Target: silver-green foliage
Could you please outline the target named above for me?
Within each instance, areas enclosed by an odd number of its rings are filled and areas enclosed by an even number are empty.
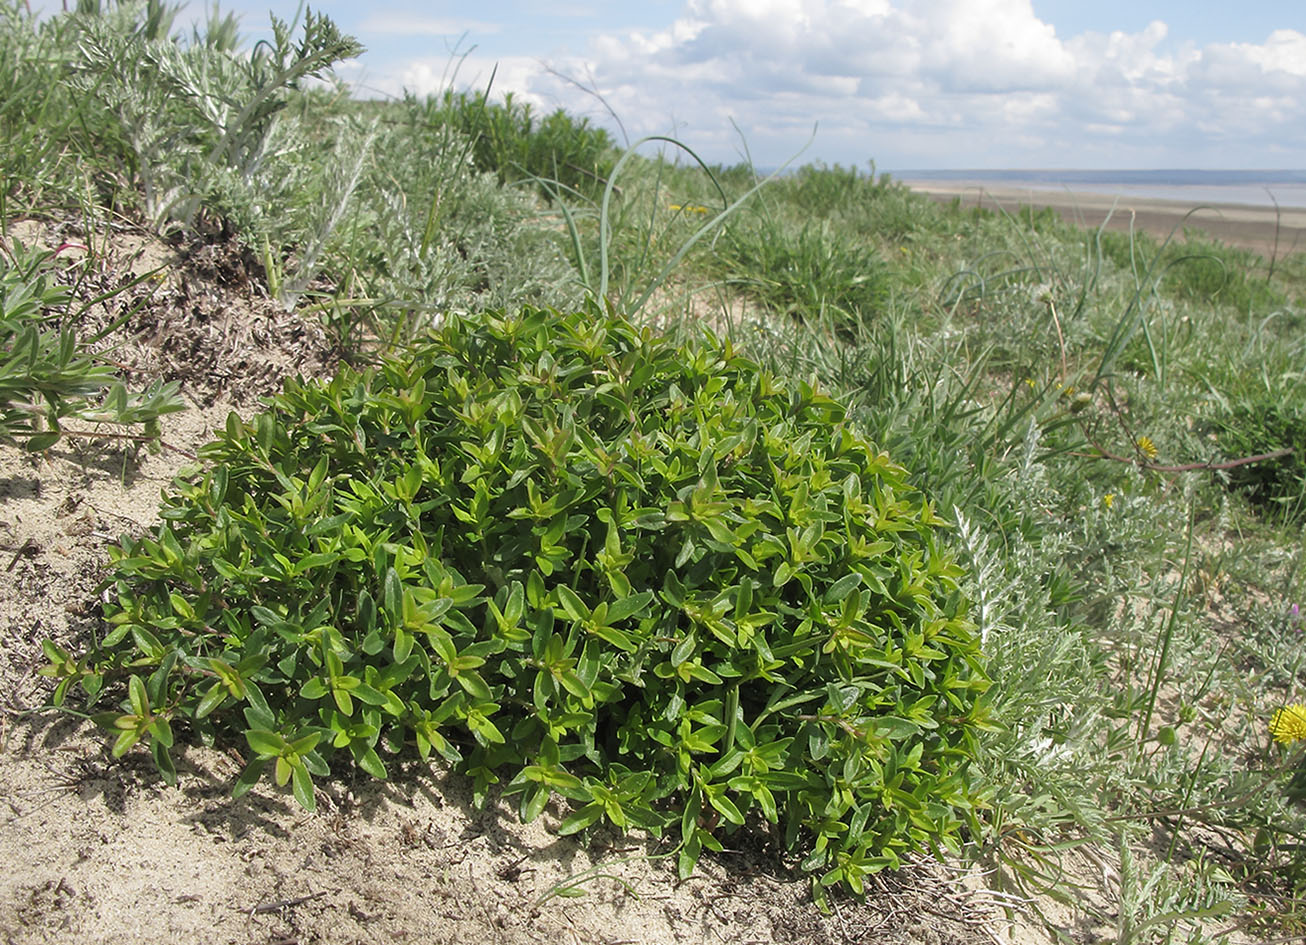
[[[236,787],[243,794],[268,770],[311,808],[312,778],[339,777],[353,767],[384,779],[389,757],[436,752],[473,778],[478,799],[501,780],[529,821],[558,793],[573,805],[559,832],[573,833],[601,820],[678,837],[682,873],[741,826],[771,823],[822,887],[843,881],[859,892],[866,874],[897,864],[902,851],[953,845],[984,794],[969,771],[988,687],[956,565],[940,543],[942,523],[896,465],[852,430],[840,404],[806,383],[786,384],[712,337],[681,346],[618,318],[531,310],[448,320],[433,339],[363,375],[346,370],[329,383],[294,383],[250,424],[233,417],[203,454],[211,468],[177,484],[162,506],[164,524],[152,538],[125,540],[114,558],[108,635],[82,659],[47,644],[61,700],[71,684],[124,701],[97,718],[116,734],[116,755],[144,739],[169,778],[175,727],[206,738],[242,739],[254,755]]]
[[[309,12],[298,40],[290,24],[272,16],[272,40],[259,42],[244,56],[233,47],[229,20],[214,25],[214,42],[198,37],[188,43],[167,34],[176,10],[157,3],[122,2],[102,10],[98,4],[87,4],[71,15],[77,43],[67,62],[68,81],[79,94],[99,103],[112,121],[130,162],[131,177],[140,189],[147,218],[159,227],[173,221],[188,223],[214,191],[253,187],[276,154],[268,149],[282,109],[304,80],[323,76],[335,62],[358,55],[363,48],[325,16]]]
[[[529,304],[573,305],[580,302],[580,288],[554,237],[542,224],[537,203],[530,189],[501,187],[493,174],[475,169],[471,144],[448,120],[435,101],[409,97],[384,109],[380,131],[375,138],[368,170],[355,195],[353,213],[333,243],[333,274],[345,297],[367,313],[374,332],[399,340],[419,334],[436,323],[443,312],[464,313]]]

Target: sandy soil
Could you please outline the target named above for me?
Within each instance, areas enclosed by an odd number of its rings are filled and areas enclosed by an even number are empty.
[[[110,546],[123,532],[140,534],[155,525],[158,496],[231,409],[247,416],[287,375],[329,375],[336,357],[319,326],[282,311],[260,295],[254,265],[230,244],[179,251],[127,234],[91,240],[66,228],[25,224],[25,240],[91,242],[92,274],[78,290],[85,299],[161,266],[161,273],[89,316],[101,320],[136,305],[112,355],[137,383],[157,377],[179,380],[191,408],[162,420],[168,448],[157,453],[103,438],[68,438],[41,456],[0,444],[0,704],[0,943],[345,943],[413,941],[435,943],[806,943],[1039,941],[1023,923],[1013,927],[992,893],[925,859],[896,874],[877,877],[865,904],[839,897],[834,915],[822,916],[811,903],[807,884],[754,837],[737,836],[726,854],[704,859],[696,876],[679,883],[666,850],[649,840],[600,832],[585,838],[558,838],[553,831],[566,812],[552,806],[529,828],[495,800],[483,812],[472,808],[464,779],[412,763],[385,784],[368,780],[323,783],[313,815],[266,783],[236,802],[228,795],[240,767],[227,745],[178,751],[179,785],[165,787],[143,749],[113,760],[104,734],[72,715],[42,710],[50,689],[37,672],[44,637],[79,651],[99,625],[98,590]]]
[[[978,206],[1015,213],[1020,206],[1052,207],[1068,222],[1093,229],[1106,224],[1106,229],[1120,232],[1139,231],[1164,239],[1172,233],[1181,240],[1185,228],[1200,230],[1229,245],[1280,258],[1294,252],[1306,252],[1306,208],[1285,208],[1276,216],[1275,208],[1228,204],[1194,206],[1185,202],[1124,196],[1118,198],[1100,194],[1050,191],[994,186],[978,181],[937,182],[904,179],[900,182],[943,203],[959,198],[965,206]]]

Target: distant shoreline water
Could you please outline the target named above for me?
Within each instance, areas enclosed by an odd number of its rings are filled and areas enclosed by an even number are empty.
[[[1306,170],[1186,170],[1182,169],[1105,171],[1083,170],[1029,170],[927,169],[888,171],[892,179],[907,182],[949,183],[980,187],[987,185],[1011,189],[1102,194],[1149,199],[1174,200],[1192,204],[1234,204],[1259,207],[1274,207],[1276,200],[1280,208],[1306,208]]]

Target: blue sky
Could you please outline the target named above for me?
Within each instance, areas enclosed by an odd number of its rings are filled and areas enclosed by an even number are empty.
[[[561,106],[616,128],[597,99],[563,77],[595,88],[632,135],[675,133],[711,161],[733,162],[742,156],[741,131],[757,164],[776,165],[805,145],[816,122],[817,136],[801,159],[863,165],[872,158],[881,169],[952,167],[1157,168],[1306,168],[1306,0],[1152,2],[1115,0],[647,0],[636,3],[413,2],[378,0],[367,5],[329,0],[316,6],[369,47],[363,59],[340,68],[340,75],[372,94],[431,93],[447,84],[454,49],[466,54],[456,75],[459,87],[483,87],[497,65],[495,85],[545,109]],[[242,0],[222,6],[240,14],[245,32],[256,38],[271,12],[290,18],[297,3]]]

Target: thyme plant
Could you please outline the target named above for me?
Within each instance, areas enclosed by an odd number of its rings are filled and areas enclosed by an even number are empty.
[[[267,772],[311,810],[314,782],[356,768],[383,779],[397,756],[441,757],[472,778],[479,802],[497,782],[530,821],[557,795],[571,803],[558,832],[570,835],[601,820],[678,839],[681,873],[738,828],[770,824],[822,887],[842,881],[860,891],[864,875],[897,864],[902,851],[953,844],[982,795],[969,771],[988,687],[955,564],[939,540],[944,525],[898,467],[848,425],[842,406],[811,384],[785,383],[710,335],[682,345],[617,318],[529,309],[449,320],[433,338],[363,374],[347,369],[330,382],[294,382],[250,423],[233,417],[202,454],[209,468],[179,482],[165,500],[158,532],[115,550],[105,615],[112,630],[80,659],[50,643],[48,675],[119,704],[96,717],[114,733],[117,755],[144,741],[169,779],[175,735],[245,744],[251,757],[234,790],[245,793]]]

